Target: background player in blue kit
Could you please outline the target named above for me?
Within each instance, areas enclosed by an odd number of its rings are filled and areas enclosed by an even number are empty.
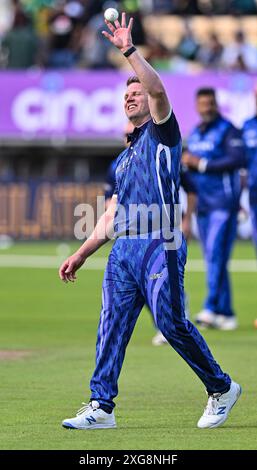
[[[118,379],[124,359],[126,348],[143,305],[147,303],[154,317],[156,324],[173,347],[185,360],[203,382],[209,395],[207,405],[198,423],[199,428],[211,428],[219,426],[227,419],[230,410],[240,396],[241,389],[218,365],[201,335],[192,323],[185,318],[183,281],[186,258],[186,243],[182,235],[176,229],[175,205],[179,203],[178,195],[181,152],[181,139],[178,125],[159,76],[134,47],[131,36],[133,20],[126,27],[126,16],[123,12],[121,25],[115,20],[115,26],[107,22],[111,33],[103,33],[125,56],[137,75],[128,80],[124,103],[126,115],[135,126],[129,147],[122,152],[117,163],[116,176],[116,192],[108,209],[99,220],[93,233],[79,249],[62,264],[59,271],[60,278],[66,282],[75,280],[77,271],[90,255],[108,240],[113,224],[116,239],[108,259],[103,284],[102,307],[97,338],[96,367],[90,383],[91,395],[89,404],[84,406],[74,418],[64,419],[63,427],[80,429],[111,428],[116,426],[114,414],[114,399],[118,392]],[[143,219],[139,224],[138,209],[140,204],[144,204]],[[147,211],[150,206],[160,210]]]
[[[243,127],[243,136],[247,151],[247,158],[248,180],[249,193],[250,213],[252,222],[253,238],[254,243],[257,254],[257,112],[256,115],[250,119],[246,121]],[[257,88],[255,89],[256,107],[256,111],[257,111]]]
[[[198,91],[196,98],[197,110],[203,121],[193,130],[188,139],[188,151],[183,156],[183,162],[194,171],[195,182],[197,190],[197,222],[207,270],[207,297],[204,303],[204,308],[196,317],[197,323],[209,327],[213,327],[225,330],[234,330],[237,326],[237,321],[232,306],[229,277],[227,265],[236,235],[238,210],[241,190],[240,185],[239,169],[245,165],[245,158],[244,147],[241,132],[233,126],[231,122],[223,118],[219,113],[214,89],[204,88]]]

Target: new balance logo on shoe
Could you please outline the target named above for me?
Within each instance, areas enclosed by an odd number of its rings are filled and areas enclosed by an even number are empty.
[[[226,407],[224,405],[223,407],[219,407],[218,410],[217,415],[225,414]]]
[[[89,424],[96,423],[96,421],[94,417],[92,416],[88,417],[86,417],[86,421],[87,420]]]

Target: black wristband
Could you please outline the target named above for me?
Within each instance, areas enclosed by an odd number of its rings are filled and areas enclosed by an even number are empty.
[[[131,46],[127,51],[122,54],[126,57],[129,57],[132,53],[136,51],[136,48],[133,46]]]

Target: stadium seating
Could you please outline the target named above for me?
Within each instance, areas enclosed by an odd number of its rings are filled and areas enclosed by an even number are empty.
[[[192,30],[199,42],[204,43],[207,39],[210,32],[216,32],[222,43],[226,44],[232,41],[234,34],[237,30],[242,29],[245,34],[247,41],[257,46],[257,36],[256,17],[243,17],[221,16],[208,17],[200,16],[194,16],[189,19]],[[163,43],[166,46],[170,48],[176,47],[184,32],[184,18],[177,16],[148,15],[144,19],[144,25],[147,33]]]

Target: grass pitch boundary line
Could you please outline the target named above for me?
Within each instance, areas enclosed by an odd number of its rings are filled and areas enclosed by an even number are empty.
[[[63,261],[63,258],[58,256],[30,255],[0,254],[0,267],[17,268],[28,268],[57,269]],[[257,272],[257,263],[255,259],[234,259],[229,264],[229,270],[232,272],[244,272],[246,273]],[[101,257],[94,257],[88,259],[83,267],[84,269],[91,270],[104,270],[107,262],[107,258]],[[203,260],[199,259],[195,259],[193,260],[188,260],[186,267],[186,271],[191,272],[205,272],[205,266]]]
[[[65,258],[52,255],[46,255],[48,256],[40,255],[13,255],[0,255],[0,267],[28,268],[45,268],[47,269],[52,268],[57,269],[61,264]],[[84,269],[93,270],[102,270],[106,268],[107,258],[96,258],[89,259],[83,267]]]

